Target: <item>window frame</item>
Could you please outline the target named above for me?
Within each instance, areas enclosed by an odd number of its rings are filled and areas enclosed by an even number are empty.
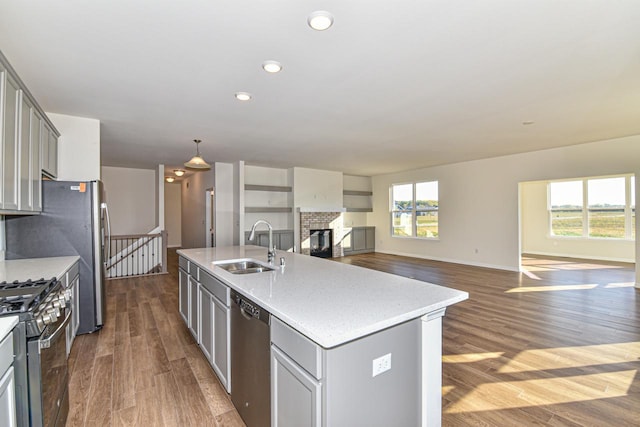
[[[440,233],[439,214],[439,180],[429,180],[425,181],[403,182],[391,184],[389,188],[390,234],[392,238],[412,239],[431,240],[439,240]],[[438,205],[436,208],[418,209],[416,197],[417,192],[416,189],[419,184],[426,184],[429,183],[436,183],[438,194]],[[418,214],[424,212],[436,212],[436,223],[438,232],[436,236],[418,236]],[[395,210],[395,205],[394,188],[407,185],[411,185],[412,196],[411,201],[411,210]],[[411,214],[411,235],[406,236],[395,234],[395,228],[394,221],[396,213],[401,213],[406,212]]]
[[[635,212],[635,206],[631,203],[634,196],[632,192],[635,181],[635,174],[620,174],[618,175],[598,176],[548,181],[547,186],[547,202],[548,238],[566,239],[578,239],[601,240],[624,241],[635,240],[635,229],[633,219]],[[595,209],[589,207],[589,181],[607,179],[612,179],[615,178],[624,178],[625,187],[624,192],[625,196],[624,209],[624,237],[617,237],[607,236],[603,237],[590,235],[590,211]],[[559,182],[581,182],[582,188],[582,206],[581,210],[582,224],[582,232],[580,236],[571,236],[554,234],[553,225],[553,213],[564,209],[554,209],[551,204],[551,184]]]

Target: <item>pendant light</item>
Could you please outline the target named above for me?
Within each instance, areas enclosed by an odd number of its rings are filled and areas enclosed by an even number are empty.
[[[197,139],[192,140],[196,143],[196,155],[189,160],[188,162],[184,163],[184,166],[189,169],[206,170],[210,169],[211,167],[200,155],[198,145],[202,140]]]

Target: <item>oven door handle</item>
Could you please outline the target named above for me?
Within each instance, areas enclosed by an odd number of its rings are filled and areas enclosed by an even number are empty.
[[[65,332],[65,328],[71,320],[72,312],[70,309],[66,315],[65,319],[55,332],[46,339],[39,341],[39,348],[42,349],[50,348],[52,342],[56,340],[59,335]]]

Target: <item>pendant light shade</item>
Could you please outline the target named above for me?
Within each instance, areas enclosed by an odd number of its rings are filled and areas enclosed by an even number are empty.
[[[206,170],[210,169],[211,167],[200,155],[198,145],[202,140],[195,139],[194,141],[196,144],[196,155],[189,160],[188,162],[184,163],[184,166],[189,169]]]

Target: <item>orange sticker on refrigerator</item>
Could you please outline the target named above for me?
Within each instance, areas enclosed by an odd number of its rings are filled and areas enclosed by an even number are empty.
[[[79,192],[82,193],[86,192],[86,183],[83,182],[79,184]]]

